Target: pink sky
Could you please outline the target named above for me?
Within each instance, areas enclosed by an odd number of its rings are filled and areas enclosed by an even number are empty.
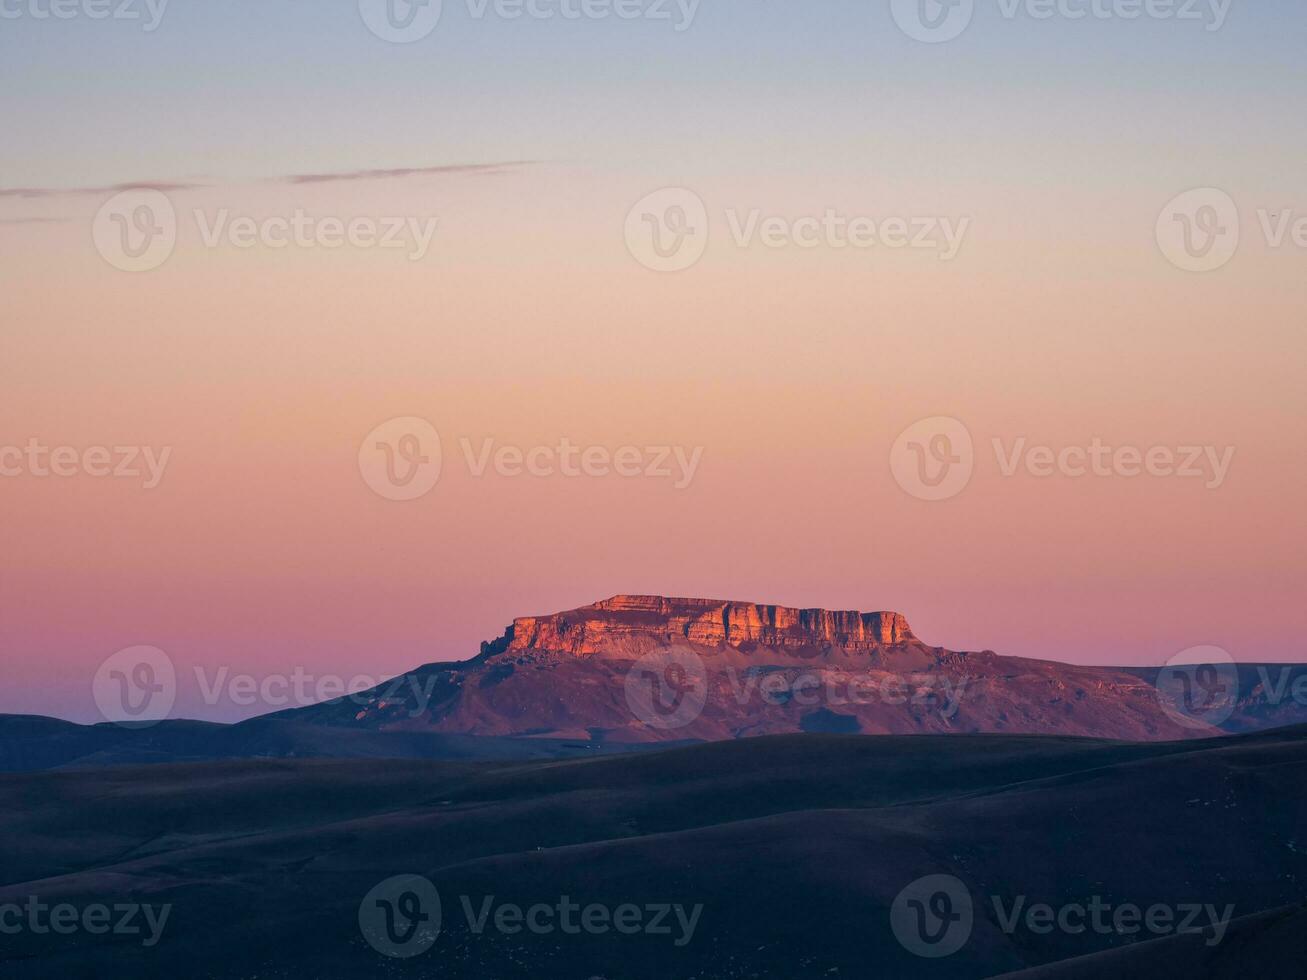
[[[6,409],[2,444],[171,446],[163,482],[23,476],[1,480],[0,642],[7,674],[0,710],[94,719],[89,680],[107,655],[136,643],[164,648],[183,672],[393,674],[424,662],[467,658],[516,616],[569,608],[625,591],[903,612],[927,643],[1092,663],[1157,663],[1193,644],[1219,644],[1240,660],[1304,660],[1304,478],[1302,259],[1255,244],[1222,272],[1196,277],[1168,266],[1151,237],[1159,198],[1088,189],[1071,205],[1054,188],[1023,191],[994,186],[896,187],[919,213],[973,216],[971,238],[951,264],[921,253],[734,249],[717,226],[707,257],[687,273],[659,276],[634,262],[621,241],[626,209],[659,183],[550,164],[492,178],[438,177],[275,190],[255,185],[176,194],[179,210],[226,207],[257,216],[302,206],[319,213],[439,215],[433,254],[419,264],[379,251],[204,249],[191,228],[166,266],[138,276],[114,270],[92,250],[86,226],[99,198],[59,201],[64,224],[0,226],[8,275],[0,366]],[[1002,476],[990,440],[1081,447],[1097,436],[1114,445],[1235,447],[1235,458],[1219,489],[1189,479]],[[686,489],[663,479],[473,476],[458,441],[552,447],[564,437],[579,445],[703,447],[702,463]],[[975,476],[960,496],[931,504],[904,493],[889,471],[890,446],[909,424],[939,414],[963,419],[978,445]],[[373,427],[397,416],[423,416],[441,433],[445,469],[433,492],[408,504],[381,499],[359,476],[358,444]],[[692,182],[715,216],[728,206],[804,215],[835,201],[846,213],[893,214],[876,182],[830,181],[817,193],[784,178],[723,179],[705,173]],[[1075,234],[1041,239],[1030,216],[1058,209]],[[183,698],[180,713],[220,719],[255,713]]]

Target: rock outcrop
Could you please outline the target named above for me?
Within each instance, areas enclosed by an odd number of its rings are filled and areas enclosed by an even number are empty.
[[[298,722],[386,731],[576,740],[578,744],[712,740],[794,732],[887,734],[962,733],[1046,734],[1127,740],[1182,739],[1219,733],[1219,729],[1178,717],[1159,701],[1154,672],[1001,656],[991,651],[954,651],[920,642],[902,614],[795,608],[720,600],[621,595],[567,612],[516,619],[499,639],[482,645],[481,655],[466,661],[435,661],[362,694],[284,713]],[[1257,728],[1258,718],[1236,712],[1229,724]],[[1276,716],[1281,725],[1301,719],[1291,712]]]
[[[657,643],[679,640],[710,646],[742,646],[752,644],[783,648],[833,647],[851,651],[868,651],[917,640],[904,616],[895,612],[830,611],[823,609],[804,609],[721,600],[621,595],[577,609],[541,617],[518,617],[502,639],[485,647],[494,652],[540,650],[586,656],[644,639]]]

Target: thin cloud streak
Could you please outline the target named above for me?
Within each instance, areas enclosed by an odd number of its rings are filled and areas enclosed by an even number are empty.
[[[0,226],[17,226],[51,224],[62,224],[69,223],[72,219],[63,219],[32,217],[26,217],[24,218],[0,219]]]
[[[533,165],[536,161],[503,161],[501,162],[442,165],[423,167],[366,170],[288,175],[261,179],[258,183],[302,185],[337,182],[395,179],[417,176],[456,175],[500,175]],[[152,182],[133,182],[104,186],[65,188],[0,188],[0,199],[41,199],[97,195],[110,195],[127,191],[150,190],[165,192],[193,190],[214,186],[198,183],[156,181]]]
[[[294,175],[280,178],[280,182],[295,184],[306,184],[347,181],[402,178],[413,176],[471,174],[499,174],[533,165],[536,161],[507,161],[492,163],[448,165],[412,168],[366,170],[336,173]]]
[[[195,189],[206,185],[189,183],[169,182],[130,182],[115,185],[92,187],[70,188],[0,188],[0,198],[36,199],[62,197],[112,194],[137,190],[152,190],[164,192]]]

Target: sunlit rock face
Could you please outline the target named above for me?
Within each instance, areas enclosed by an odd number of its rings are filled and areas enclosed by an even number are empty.
[[[541,617],[517,618],[505,638],[505,648],[512,651],[545,650],[587,656],[643,638],[658,644],[679,639],[708,646],[754,644],[772,647],[834,646],[852,650],[865,650],[916,640],[904,615],[894,612],[830,611],[707,599],[620,595],[578,609]]]
[[[1192,738],[1219,730],[1181,721],[1165,710],[1147,671],[1002,656],[992,651],[955,651],[921,641],[900,613],[804,609],[748,602],[623,594],[569,611],[519,618],[471,659],[439,658],[362,695],[286,712],[297,721],[387,731],[575,739],[584,743],[713,740],[794,732],[886,734],[1002,732],[1135,740]],[[1235,723],[1254,728],[1259,720],[1236,713]]]

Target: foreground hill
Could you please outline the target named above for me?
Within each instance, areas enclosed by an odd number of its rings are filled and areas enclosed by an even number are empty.
[[[1200,977],[1209,980],[1256,980],[1267,977],[1303,975],[1300,964],[1307,963],[1307,903],[1233,919],[1221,945],[1210,946],[1201,935],[1170,936],[1005,975],[999,980],[1097,980],[1106,976],[1119,980],[1153,980],[1163,976]]]
[[[0,941],[0,974],[35,978],[123,975],[231,978],[354,977],[804,978],[808,977],[977,978],[1063,963],[1078,978],[1076,959],[1118,948],[1150,959],[1141,935],[1005,927],[993,903],[1074,903],[1211,908],[1234,920],[1301,902],[1307,889],[1307,730],[1174,743],[1126,743],[1028,736],[880,737],[802,735],[728,741],[635,755],[539,762],[242,761],[0,776],[0,907],[36,899],[49,905],[137,902],[171,911],[157,943],[146,947],[138,936],[19,932]],[[384,957],[363,937],[358,917],[366,895],[395,875],[422,875],[439,892],[441,915],[429,949],[407,960]],[[904,945],[890,915],[897,899],[926,875],[954,878],[975,905],[966,940],[951,956],[927,960]],[[581,906],[698,909],[693,928],[654,933],[533,931],[493,917],[504,907],[558,906],[564,898]],[[1301,960],[1285,962],[1283,932],[1233,925],[1228,956],[1264,980],[1300,976]],[[1224,952],[1226,938],[1209,929],[1179,940]]]
[[[255,758],[419,759],[460,760],[532,759],[585,757],[652,748],[657,746],[611,744],[563,739],[483,737],[423,731],[394,731],[331,727],[285,718],[263,717],[232,725],[182,720],[165,721],[145,728],[130,728],[108,723],[86,726],[46,717],[0,715],[0,773]]]

